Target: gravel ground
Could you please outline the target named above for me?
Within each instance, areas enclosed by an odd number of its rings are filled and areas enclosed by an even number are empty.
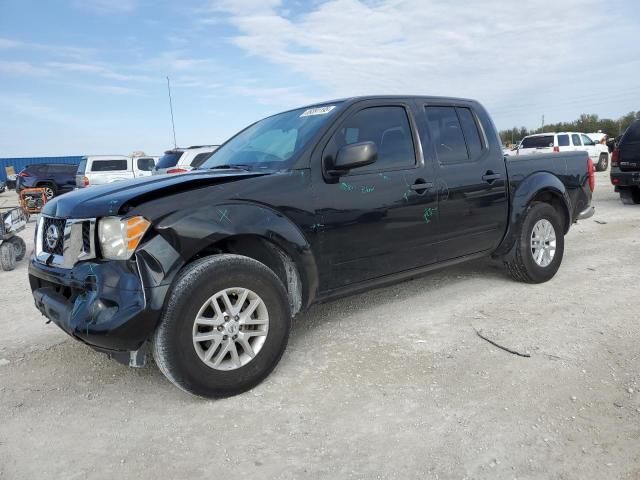
[[[0,273],[0,479],[51,478],[275,478],[582,479],[640,479],[640,327],[637,322],[640,251],[640,206],[622,206],[604,174],[598,174],[595,217],[575,225],[566,240],[564,264],[552,282],[533,286],[512,282],[493,261],[479,261],[452,268],[406,283],[314,307],[294,328],[290,344],[278,368],[262,385],[241,396],[211,402],[188,396],[167,382],[152,363],[141,370],[121,366],[70,338],[53,325],[47,325],[32,304],[24,260],[14,272]],[[501,344],[532,355],[527,359],[502,351],[477,336],[474,327]],[[15,192],[0,194],[0,204],[15,199]],[[33,221],[23,236],[32,245]]]

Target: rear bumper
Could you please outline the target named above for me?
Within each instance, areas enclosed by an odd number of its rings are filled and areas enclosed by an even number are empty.
[[[640,171],[621,171],[617,168],[612,168],[610,175],[611,182],[614,186],[619,187],[636,186],[640,187]]]
[[[577,219],[578,220],[584,220],[592,217],[595,213],[595,209],[593,206],[589,206],[578,214]]]
[[[135,261],[81,262],[71,269],[63,269],[46,265],[32,258],[29,265],[29,280],[36,306],[43,315],[71,336],[102,352],[110,353],[122,362],[120,353],[127,352],[124,357],[129,358],[128,352],[138,351],[153,333],[158,321],[165,291],[162,287],[152,288],[144,288]]]

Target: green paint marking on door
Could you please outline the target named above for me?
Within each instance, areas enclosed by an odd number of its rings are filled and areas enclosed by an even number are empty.
[[[437,208],[433,208],[429,207],[424,210],[423,217],[426,223],[430,223],[431,219],[435,214],[437,212]]]

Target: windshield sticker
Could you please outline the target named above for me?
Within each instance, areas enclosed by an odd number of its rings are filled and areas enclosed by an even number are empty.
[[[304,111],[300,116],[300,117],[304,117],[318,115],[323,115],[328,113],[335,109],[335,105],[330,106],[320,107],[315,108],[311,108]]]

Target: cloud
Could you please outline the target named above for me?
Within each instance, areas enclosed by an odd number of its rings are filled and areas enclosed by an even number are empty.
[[[11,95],[0,95],[0,105],[3,105],[7,110],[26,117],[50,123],[68,124],[73,122],[72,118],[62,113],[56,109],[44,104],[30,96],[13,94]]]
[[[36,66],[28,62],[22,61],[0,61],[0,72],[10,75],[21,76],[34,76],[39,77],[51,75],[51,71],[47,69]]]
[[[109,79],[128,82],[149,82],[160,81],[160,80],[147,75],[129,74],[121,73],[114,70],[114,68],[103,63],[87,63],[65,62],[46,62],[47,66],[58,71],[64,71],[88,74],[94,74]]]
[[[26,42],[19,40],[4,38],[0,38],[0,49],[17,49],[39,51],[59,57],[75,58],[76,59],[92,57],[96,52],[96,50],[92,48],[72,46],[43,44],[32,42]]]
[[[617,31],[623,25],[611,10],[603,10],[596,0],[566,0],[562,2],[495,0],[471,4],[437,0],[329,0],[292,15],[279,0],[219,0],[210,4],[208,18],[225,18],[237,31],[229,41],[249,54],[289,68],[338,96],[384,93],[407,93],[477,97],[490,105],[504,108],[523,96],[537,104],[550,97],[549,92],[562,90],[566,96],[577,88],[588,94],[594,87],[605,88],[614,81],[603,77],[583,85],[589,74],[596,75],[599,68],[607,69],[606,62],[598,66],[593,59],[604,59],[622,43],[624,34]],[[608,35],[596,35],[608,25],[619,25],[606,29]]]
[[[138,6],[138,0],[79,0],[73,3],[79,8],[91,11],[98,14],[125,14],[132,13]]]

